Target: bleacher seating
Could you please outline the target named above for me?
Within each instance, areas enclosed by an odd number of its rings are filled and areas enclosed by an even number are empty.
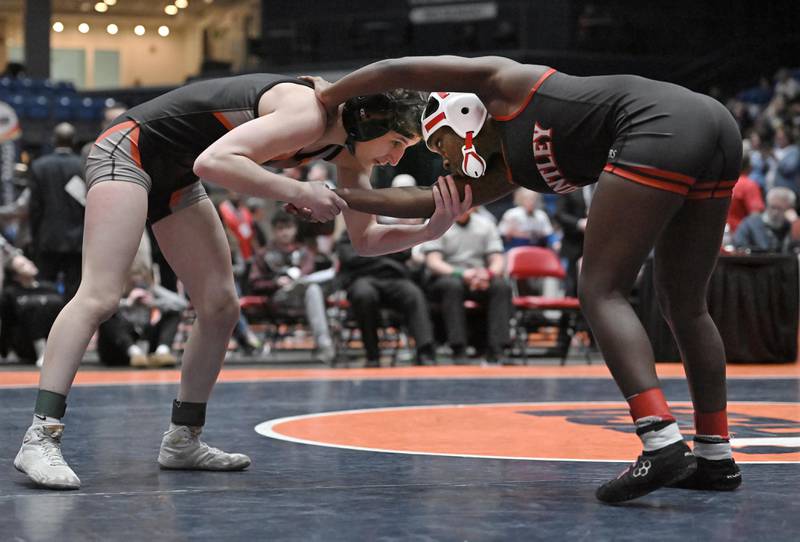
[[[0,100],[12,106],[21,120],[48,121],[96,122],[102,119],[102,113],[106,102],[106,98],[95,96],[82,96],[77,92],[73,83],[64,81],[57,82],[30,78],[13,78],[5,77],[0,79]]]

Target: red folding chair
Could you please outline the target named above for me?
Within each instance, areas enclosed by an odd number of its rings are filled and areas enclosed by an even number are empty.
[[[567,341],[560,348],[561,365],[565,364],[581,313],[579,298],[568,296],[554,297],[519,295],[518,282],[524,280],[551,277],[564,280],[566,273],[557,255],[549,248],[524,246],[511,249],[507,254],[507,272],[512,284],[514,315],[511,327],[515,330],[514,341],[522,354],[523,362],[527,363],[528,327],[531,322],[537,322],[539,327],[542,322],[555,324],[566,333]],[[562,316],[556,322],[546,317],[545,311],[560,311]],[[592,363],[587,349],[583,349],[587,362]]]

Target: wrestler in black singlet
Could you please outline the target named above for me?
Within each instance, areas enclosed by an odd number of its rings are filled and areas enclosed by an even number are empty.
[[[311,87],[310,83],[289,77],[271,74],[251,74],[203,81],[181,87],[128,110],[114,121],[110,127],[99,137],[87,163],[87,186],[101,181],[112,180],[136,182],[149,190],[148,219],[153,222],[184,206],[180,201],[188,198],[194,201],[205,196],[193,171],[194,162],[202,152],[231,129],[257,117],[259,100],[263,94],[279,83],[293,83]],[[314,152],[277,157],[264,165],[279,168],[295,166],[313,159],[330,160],[344,148],[337,145],[329,145]]]
[[[628,75],[574,77],[549,69],[534,85],[524,105],[512,115],[495,117],[501,136],[509,177],[514,183],[538,192],[566,193],[595,182],[604,170],[638,183],[697,199],[729,197],[739,174],[742,150],[741,139],[737,124],[725,107],[714,99],[676,85]]]

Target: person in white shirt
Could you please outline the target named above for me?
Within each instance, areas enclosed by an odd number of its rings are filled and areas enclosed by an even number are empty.
[[[509,341],[509,321],[511,314],[511,288],[504,276],[505,259],[502,242],[496,226],[472,209],[457,218],[455,223],[442,237],[422,244],[427,266],[433,277],[428,286],[429,294],[434,302],[440,304],[448,342],[455,359],[463,358],[467,341],[467,325],[464,304],[465,299],[476,300],[486,308],[486,360],[493,363],[500,358]]]
[[[531,245],[538,246],[546,246],[553,232],[553,228],[550,219],[545,211],[538,208],[539,200],[539,193],[524,189],[518,189],[514,195],[514,202],[516,206],[506,211],[498,224],[499,230],[504,240],[506,248]]]

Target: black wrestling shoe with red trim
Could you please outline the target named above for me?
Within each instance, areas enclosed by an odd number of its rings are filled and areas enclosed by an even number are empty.
[[[716,491],[732,491],[736,489],[741,485],[742,479],[740,470],[733,459],[709,460],[701,457],[697,457],[697,469],[692,475],[678,482],[669,485],[668,487],[686,489]]]
[[[697,467],[697,460],[688,446],[682,440],[650,452],[645,452],[631,465],[615,479],[607,482],[598,488],[596,496],[599,500],[608,503],[619,503],[640,497],[667,485],[675,483],[692,475]]]

